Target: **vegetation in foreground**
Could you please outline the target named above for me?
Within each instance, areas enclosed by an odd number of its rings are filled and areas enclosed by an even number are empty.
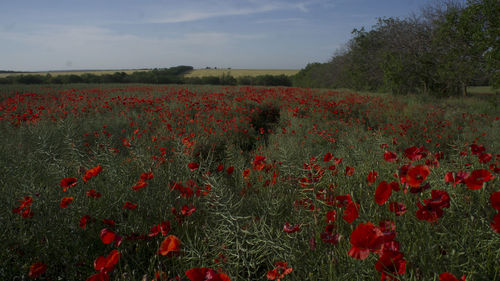
[[[500,279],[499,150],[499,121],[497,103],[475,98],[436,100],[430,97],[398,97],[291,88],[101,85],[70,85],[65,87],[41,85],[30,87],[11,86],[0,89],[0,129],[3,143],[0,149],[0,199],[3,203],[0,260],[0,280],[32,278],[42,280],[318,280],[456,280],[496,280]]]

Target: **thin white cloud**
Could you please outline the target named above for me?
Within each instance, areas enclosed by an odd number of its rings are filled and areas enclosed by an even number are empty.
[[[196,7],[189,7],[188,9],[178,8],[173,11],[166,10],[160,17],[159,11],[151,11],[151,14],[157,14],[144,21],[150,23],[176,23],[196,21],[214,18],[232,16],[239,16],[256,14],[284,10],[297,10],[303,12],[308,12],[307,6],[310,5],[306,2],[301,2],[297,3],[293,2],[259,1],[248,1],[243,4],[234,5],[232,1],[231,2],[219,3],[216,5],[204,5]]]
[[[302,18],[275,18],[271,19],[264,19],[255,21],[256,24],[265,24],[282,23],[302,23],[306,22],[306,20]]]

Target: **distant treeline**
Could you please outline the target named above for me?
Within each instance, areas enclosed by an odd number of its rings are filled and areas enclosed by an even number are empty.
[[[134,72],[130,74],[123,72],[116,72],[112,74],[106,74],[98,75],[90,73],[86,73],[79,75],[75,74],[61,75],[51,75],[50,73],[45,75],[35,74],[21,74],[11,75],[4,78],[0,78],[0,84],[58,84],[81,83],[137,83],[160,84],[199,84],[222,85],[249,85],[272,86],[291,86],[292,82],[291,77],[284,75],[268,75],[233,77],[229,73],[218,76],[192,77],[184,77],[185,74],[193,70],[193,66],[177,66],[175,67],[160,69],[154,69],[150,71],[146,71]]]
[[[491,85],[497,88],[500,87],[500,0],[468,0],[466,4],[462,4],[458,1],[443,1],[422,9],[421,13],[404,19],[394,18],[379,19],[377,24],[367,31],[363,28],[354,30],[352,39],[327,62],[310,64],[294,77],[294,86],[305,87],[336,88],[346,88],[370,91],[389,91],[395,94],[422,93],[440,96],[466,95],[466,86],[481,85]]]

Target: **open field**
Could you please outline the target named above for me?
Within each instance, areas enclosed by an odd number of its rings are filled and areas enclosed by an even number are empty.
[[[221,76],[224,74],[229,74],[234,77],[248,76],[269,75],[294,75],[301,70],[295,69],[196,69],[184,76],[189,77],[217,76]]]
[[[500,154],[500,118],[497,104],[487,97],[438,99],[427,97],[369,94],[290,88],[133,85],[129,84],[0,86],[0,200],[4,209],[0,214],[0,280],[25,280],[32,277],[41,280],[207,280],[399,280],[404,281],[439,280],[439,275],[447,272],[459,278],[464,275],[469,280],[500,280]]]

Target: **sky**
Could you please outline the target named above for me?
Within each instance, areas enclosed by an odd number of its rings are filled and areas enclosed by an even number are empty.
[[[58,0],[26,0],[18,1],[0,0],[0,70],[33,71],[87,69],[118,69],[161,68],[179,65],[189,65],[196,68],[215,67],[219,68],[284,69],[300,69],[313,62],[327,62],[350,38],[353,28],[372,27],[379,17],[394,17],[405,18],[413,12],[418,12],[429,0],[243,0],[239,1],[217,0]]]

